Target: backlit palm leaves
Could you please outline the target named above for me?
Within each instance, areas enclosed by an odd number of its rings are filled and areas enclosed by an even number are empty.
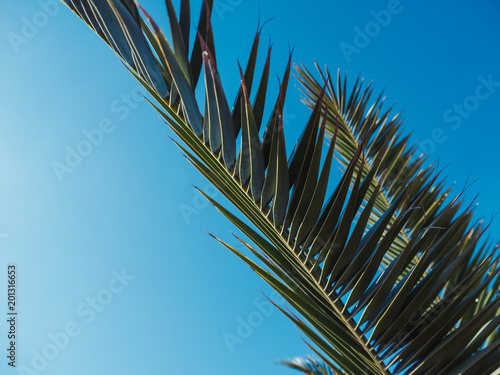
[[[253,257],[247,257],[229,244],[219,241],[249,266],[284,297],[295,312],[277,306],[315,345],[313,349],[328,368],[314,365],[321,372],[356,374],[489,374],[500,365],[499,311],[500,307],[498,267],[492,251],[481,239],[484,229],[480,222],[474,222],[471,208],[461,209],[460,196],[450,200],[435,167],[424,167],[424,158],[415,158],[406,138],[401,138],[399,117],[389,121],[389,112],[382,112],[380,97],[368,111],[371,91],[362,90],[360,80],[348,95],[346,80],[338,79],[336,91],[328,74],[318,81],[304,69],[298,70],[312,111],[301,137],[290,154],[286,151],[282,115],[290,74],[290,59],[280,84],[279,92],[266,126],[262,127],[270,64],[270,49],[258,85],[254,80],[260,32],[256,35],[245,70],[241,70],[238,94],[231,108],[219,75],[210,18],[212,1],[204,2],[195,35],[190,36],[190,2],[181,0],[179,19],[170,0],[166,1],[172,38],[170,43],[150,17],[130,0],[63,0],[67,5],[99,34],[122,58],[153,99],[150,103],[157,110],[180,140],[178,144],[188,159],[246,218],[245,222],[207,196],[211,203],[251,240],[252,244],[237,238]],[[336,186],[328,187],[334,155],[338,157],[346,170]],[[204,99],[198,103],[194,92],[200,81],[204,87]],[[189,55],[190,39],[194,41]]]

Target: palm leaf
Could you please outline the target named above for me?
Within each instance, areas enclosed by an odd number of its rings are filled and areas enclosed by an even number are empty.
[[[327,125],[327,134],[330,139],[336,131],[336,149],[339,161],[345,167],[361,145],[361,141],[370,131],[375,134],[364,143],[363,149],[369,160],[364,164],[363,175],[376,171],[369,191],[374,191],[377,184],[383,186],[376,200],[368,222],[370,226],[375,224],[405,186],[419,173],[420,179],[415,189],[419,189],[432,178],[433,165],[423,168],[426,163],[426,155],[417,155],[417,147],[408,145],[409,136],[403,137],[401,129],[402,120],[400,112],[391,117],[390,113],[392,108],[383,111],[384,98],[380,95],[370,104],[373,91],[371,82],[363,89],[363,79],[357,78],[352,88],[348,91],[347,76],[342,77],[339,70],[335,83],[326,67],[324,72],[316,65],[319,78],[315,78],[313,74],[303,66],[296,66],[297,76],[305,96],[303,102],[312,109],[321,95],[328,108]],[[450,196],[451,187],[445,189],[445,184],[443,180],[433,186],[421,202],[419,210],[408,221],[391,244],[382,261],[381,268],[387,267],[393,260],[397,259],[407,246],[413,233],[423,226],[430,225],[446,228],[451,227],[462,204],[461,200],[455,200],[455,206],[445,211],[441,209]],[[471,269],[476,269],[481,258],[471,256],[469,260],[460,265],[448,282],[442,294],[436,297],[436,304],[447,291],[453,289]],[[493,295],[491,290],[482,293],[476,312],[492,300]],[[471,225],[471,215],[468,220],[466,215],[461,214],[461,220],[465,220],[456,239],[465,235],[467,226]],[[405,271],[399,275],[399,280],[416,265],[420,255],[418,252]],[[436,234],[438,239],[446,233],[442,231]],[[391,225],[396,219],[395,214],[391,220]],[[467,317],[475,311],[471,308]],[[489,342],[498,336],[492,335]],[[325,85],[327,94],[323,94]],[[439,222],[434,220],[440,216]],[[382,160],[380,165],[375,162]],[[500,284],[496,284],[496,291]],[[442,215],[443,211],[449,214]],[[484,246],[479,253],[484,251]]]
[[[402,121],[401,112],[390,118],[391,108],[382,112],[384,101],[381,94],[371,105],[370,100],[373,94],[371,83],[363,89],[363,79],[358,77],[351,90],[347,90],[347,75],[343,79],[339,71],[334,83],[327,68],[324,72],[316,65],[321,78],[317,79],[304,66],[296,66],[297,76],[306,97],[303,102],[312,108],[326,85],[327,93],[325,100],[328,108],[327,125],[327,133],[332,136],[338,123],[339,129],[336,149],[341,163],[345,168],[368,133],[375,133],[364,145],[363,149],[369,160],[364,164],[363,175],[367,174],[374,166],[374,161],[384,156],[371,187],[372,191],[378,183],[384,187],[378,197],[370,220],[371,224],[375,223],[390,206],[391,202],[401,191],[421,170],[426,160],[425,156],[416,155],[417,148],[408,146],[408,137],[402,137],[401,127]],[[449,194],[449,190],[443,191],[443,183],[434,185],[432,193],[427,195],[422,205],[425,209],[425,215],[415,214],[400,233],[393,243],[384,261],[384,265],[395,259],[408,243],[410,234],[425,220],[430,223]],[[432,166],[426,168],[420,179],[419,186],[422,186],[431,179]]]
[[[289,360],[285,360],[278,362],[282,365],[294,369],[298,370],[307,375],[335,375],[340,374],[340,372],[333,370],[327,365],[319,360],[310,357],[302,358],[298,357]]]
[[[481,222],[472,222],[472,208],[461,209],[460,195],[450,201],[435,166],[423,167],[423,159],[414,159],[407,138],[400,139],[399,119],[387,121],[388,113],[380,114],[380,97],[365,114],[371,92],[361,90],[358,82],[348,98],[346,81],[338,80],[336,94],[328,73],[319,92],[307,72],[303,76],[309,85],[311,116],[290,157],[286,151],[282,115],[290,73],[290,56],[271,115],[259,138],[269,70],[268,57],[253,105],[250,98],[259,32],[256,36],[245,72],[240,68],[241,78],[234,108],[230,109],[217,67],[214,40],[210,22],[211,2],[204,3],[191,56],[187,57],[189,5],[183,2],[179,21],[171,3],[167,2],[173,40],[172,45],[145,12],[149,27],[130,0],[64,0],[67,5],[96,31],[123,59],[129,70],[152,97],[148,100],[180,140],[177,144],[191,164],[216,187],[243,216],[243,220],[205,194],[206,198],[246,236],[247,240],[237,238],[249,254],[244,254],[228,243],[217,240],[248,265],[284,298],[294,312],[283,306],[276,305],[304,334],[314,345],[313,350],[333,372],[349,374],[412,374],[473,373],[477,370],[488,371],[499,365],[498,334],[500,307],[498,265],[491,248],[482,238],[485,229]],[[334,149],[345,168],[342,178],[332,192],[328,192],[329,173]],[[199,104],[194,93],[200,73],[204,76],[205,95]],[[322,149],[328,134],[334,135],[324,159]],[[329,371],[318,365],[317,371]]]

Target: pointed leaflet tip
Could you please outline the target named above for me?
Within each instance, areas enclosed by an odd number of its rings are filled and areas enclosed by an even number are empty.
[[[202,54],[202,58],[204,62],[207,58],[208,59],[212,66],[216,69],[216,62],[209,45],[208,44],[203,37],[199,31],[198,30],[197,35],[198,39],[201,46]]]
[[[283,88],[282,84],[278,75],[277,76],[279,90],[278,93],[278,97],[276,109],[278,118],[278,130],[283,129],[283,124],[282,117],[284,109]]]
[[[253,110],[256,123],[257,131],[258,132],[260,131],[264,114],[269,76],[270,64],[272,45],[271,40],[269,40],[269,44],[268,51],[265,63],[259,85],[257,92],[254,99]]]
[[[273,20],[273,18],[270,18],[265,21],[264,22],[261,26],[260,23],[260,3],[259,5],[259,14],[256,36],[256,38],[259,38],[262,31],[265,25],[269,22]]]
[[[173,45],[176,56],[187,78],[191,85],[193,80],[192,78],[192,74],[189,63],[188,50],[186,46],[189,41],[186,42],[185,37],[181,29],[178,18],[171,0],[165,0],[170,27],[172,40]]]
[[[265,168],[269,162],[270,146],[272,142],[272,135],[269,128],[274,125],[276,115],[277,107],[281,104],[277,101],[272,112],[271,117],[265,130],[262,144],[262,148],[264,156]],[[282,86],[283,84],[282,94],[283,102],[282,107],[284,106],[284,102],[286,97],[286,93],[288,85],[290,73],[292,54],[294,49],[290,48],[290,53],[288,63],[283,77]]]
[[[204,0],[204,6],[206,9],[206,27],[205,34],[207,39],[207,43],[211,48],[211,50],[214,61],[216,61],[215,50],[213,34],[213,30],[211,22],[212,5],[212,1],[210,1]]]
[[[250,104],[247,88],[245,83],[245,79],[243,71],[240,63],[238,59],[238,66],[240,74],[241,82],[241,88],[242,88],[245,101],[245,103]]]
[[[268,47],[268,54],[270,54],[270,50],[272,49],[273,45],[271,38],[271,36],[269,36]]]
[[[216,153],[222,145],[222,155],[224,163],[229,171],[233,168],[236,155],[236,137],[234,133],[234,126],[229,107],[224,92],[220,78],[213,59],[207,45],[200,35],[200,42],[203,48],[203,62],[205,69],[206,93],[206,113],[204,127],[204,133],[209,141],[212,153]]]
[[[282,225],[285,218],[289,200],[289,185],[287,156],[284,135],[282,114],[279,112],[278,119],[278,131],[276,135],[277,140],[277,162],[276,160],[277,177],[276,190],[272,205],[273,216],[274,224],[278,227]],[[275,138],[274,133],[272,138]]]
[[[156,34],[157,33],[161,31],[152,18],[140,4],[136,1],[134,1],[135,3],[139,8],[145,16],[147,20],[153,28]]]
[[[206,230],[205,229],[206,234],[207,234],[214,239],[218,241],[218,238]]]
[[[291,46],[290,42],[288,42],[289,48],[289,61],[291,61],[292,57],[295,47],[296,46]]]
[[[250,96],[248,93],[248,91],[245,79],[245,75],[243,72],[243,68],[242,70],[240,62],[238,59],[238,69],[240,70],[241,88],[242,92],[243,90],[243,99],[245,100],[245,104],[251,107],[250,100]]]
[[[198,29],[197,31],[197,38],[201,46],[202,53],[203,52],[209,52],[209,49],[207,44],[200,31]]]

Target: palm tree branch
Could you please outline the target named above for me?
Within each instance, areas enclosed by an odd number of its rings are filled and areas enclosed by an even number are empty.
[[[302,319],[286,308],[276,305],[335,365],[347,374],[391,374],[397,372],[419,375],[429,371],[442,372],[453,364],[454,368],[476,369],[478,365],[473,359],[478,354],[486,359],[488,369],[498,359],[495,350],[488,351],[488,342],[496,348],[498,335],[498,263],[489,247],[477,246],[485,230],[479,222],[472,222],[472,208],[460,211],[460,195],[448,203],[435,167],[422,168],[424,159],[413,157],[415,148],[407,148],[408,136],[401,139],[399,115],[388,122],[389,111],[381,113],[381,95],[366,112],[372,90],[362,90],[358,80],[348,97],[346,80],[338,77],[335,91],[328,72],[322,74],[322,87],[304,70],[302,76],[309,88],[311,116],[293,152],[288,156],[285,146],[282,114],[290,71],[290,56],[273,110],[260,141],[259,133],[269,69],[269,52],[254,106],[250,101],[260,29],[254,40],[245,72],[240,68],[241,81],[233,109],[229,107],[217,66],[210,17],[212,1],[203,4],[198,27],[199,32],[189,60],[186,51],[189,39],[185,26],[190,18],[187,4],[184,0],[179,21],[171,3],[167,0],[168,14],[172,29],[173,47],[150,17],[143,11],[152,29],[142,19],[134,4],[127,0],[63,0],[67,5],[96,31],[123,60],[132,74],[153,98],[147,98],[181,142],[174,141],[192,165],[245,217],[248,224],[205,194],[201,193],[258,248],[238,239],[262,266],[222,240],[216,239],[248,265],[281,295]],[[339,159],[345,169],[336,189],[328,198],[326,192],[334,146],[339,151]],[[200,74],[204,77],[205,97],[199,104],[194,92]],[[322,162],[322,146],[328,134],[333,139],[327,154],[327,162]],[[427,320],[434,326],[446,321],[438,330],[420,329]],[[467,347],[458,353],[453,347],[458,344]]]

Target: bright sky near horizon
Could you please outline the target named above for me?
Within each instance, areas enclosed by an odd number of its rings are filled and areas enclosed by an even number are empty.
[[[193,184],[220,198],[185,160],[168,136],[174,136],[137,92],[143,91],[111,51],[93,32],[58,0],[0,0],[0,278],[7,281],[7,264],[17,263],[18,304],[16,369],[9,367],[5,355],[0,356],[1,374],[92,374],[200,374],[277,375],[294,373],[275,364],[277,360],[311,353],[292,324],[262,301],[262,292],[272,296],[272,291],[246,266],[207,235],[205,230],[235,244],[229,232],[234,228],[194,191]],[[314,70],[314,62],[347,71],[352,83],[358,74],[373,82],[375,95],[384,90],[389,105],[397,100],[395,111],[404,110],[404,129],[431,159],[447,167],[448,183],[457,182],[456,194],[467,180],[479,179],[464,195],[469,203],[479,191],[477,218],[489,219],[500,207],[499,185],[500,29],[500,4],[494,0],[470,1],[395,0],[363,2],[313,1],[308,5],[298,1],[216,0],[213,19],[218,65],[231,104],[239,84],[237,58],[244,66],[259,20],[273,19],[264,27],[257,73],[261,71],[270,34],[273,44],[271,101],[277,93],[277,79],[286,65],[289,43],[295,47],[293,61]],[[285,109],[285,133],[292,145],[310,113],[301,103],[297,82],[292,79]],[[167,18],[163,1],[141,0],[141,4],[168,31]],[[0,318],[0,348],[6,353],[8,328],[6,315]],[[496,220],[488,231],[494,240],[500,238],[500,223]],[[201,1],[192,1],[193,19],[197,19]],[[6,287],[0,299],[7,309]],[[68,169],[54,169],[58,162]]]

